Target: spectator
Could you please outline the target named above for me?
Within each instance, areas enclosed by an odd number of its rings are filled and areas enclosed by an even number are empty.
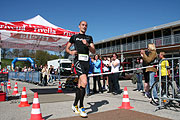
[[[99,56],[99,60],[101,61],[101,65],[100,67],[101,73],[105,72],[103,71],[104,67],[103,60],[102,62],[102,58],[103,57]],[[103,79],[103,75],[100,76],[100,81],[103,80],[103,84],[104,88],[102,88],[104,91],[105,85],[105,80]]]
[[[34,71],[35,69],[35,71],[39,71],[39,69],[36,63],[35,65]]]
[[[23,72],[27,72],[28,71],[26,66],[24,66],[23,71]]]
[[[91,59],[94,59],[90,57],[89,62],[90,66],[89,69],[89,73],[87,74],[92,74],[94,69],[94,66],[92,62],[93,60]],[[92,95],[90,94],[90,90],[89,77],[87,77],[87,81],[86,92],[87,96],[88,96]]]
[[[92,60],[94,67],[94,74],[102,73],[101,72],[101,68],[100,70],[101,65],[101,61],[99,59],[99,55],[95,55],[94,61],[92,58]],[[98,83],[99,92],[103,93],[103,92],[100,80],[100,75],[98,76],[94,76],[93,79],[93,93],[98,93],[96,89],[96,80]]]
[[[116,53],[113,53],[112,60],[110,64],[111,68],[111,72],[112,72],[114,73],[110,75],[112,76],[109,78],[109,87],[111,83],[112,85],[112,89],[111,87],[110,93],[112,90],[112,94],[115,95],[122,93],[120,91],[119,81],[118,83],[119,77],[119,73],[118,73],[120,66],[120,61],[116,58],[118,57]]]
[[[163,59],[162,63],[161,61],[161,79],[164,81],[166,81],[166,76],[169,81],[170,75],[170,68],[169,70],[170,66],[169,68],[169,62],[166,60],[163,60],[164,59],[165,59],[165,52],[160,52],[159,57],[162,61]],[[165,82],[162,82],[162,91],[164,91],[165,93],[166,86]]]
[[[50,72],[50,78],[48,82],[52,83],[54,79],[55,82],[55,73],[54,66],[50,65],[50,69],[49,74]]]
[[[104,57],[103,58],[103,62],[104,66],[103,71],[104,73],[109,72],[109,67],[108,69],[110,61],[108,60],[106,56]],[[103,75],[103,89],[107,90],[108,88],[108,75]],[[105,79],[106,81],[106,86],[105,83]]]
[[[137,91],[143,91],[144,87],[143,89],[142,75],[143,71],[142,69],[138,69],[136,70],[137,82]],[[142,67],[142,63],[141,63],[139,58],[137,58],[135,66],[135,68],[141,68]]]
[[[157,57],[157,53],[156,51],[155,44],[154,43],[148,44],[148,49],[149,55],[146,55],[145,51],[143,50],[142,49],[140,53],[144,61],[145,62],[149,65],[153,65],[153,63]],[[154,67],[148,67],[147,69],[146,67],[146,72],[149,72],[149,84],[151,88],[152,86],[153,85],[155,81],[155,77],[154,77],[157,71],[158,70]],[[156,89],[153,89],[153,92],[154,98],[157,98],[157,93]],[[146,89],[145,95],[150,98],[151,97],[149,93],[149,91],[148,93]]]
[[[45,65],[42,70],[41,73],[42,71],[42,84],[43,86],[47,86],[47,81],[49,78],[48,70],[47,65]]]
[[[32,71],[31,67],[28,67],[27,71],[30,72]]]

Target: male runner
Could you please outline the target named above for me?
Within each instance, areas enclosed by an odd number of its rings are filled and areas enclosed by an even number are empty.
[[[87,113],[86,113],[84,108],[83,106],[83,102],[85,94],[85,90],[87,83],[87,77],[89,70],[89,51],[94,54],[95,54],[95,48],[93,42],[93,40],[91,36],[85,35],[87,28],[87,22],[85,21],[81,21],[79,25],[80,33],[76,35],[73,35],[70,39],[66,47],[66,52],[72,55],[75,55],[74,64],[79,80],[78,81],[78,87],[76,93],[74,104],[73,103],[72,108],[75,113],[79,113],[81,117],[87,117]],[[70,48],[72,44],[74,44],[75,50],[70,50]],[[80,104],[78,109],[78,102],[80,99]]]

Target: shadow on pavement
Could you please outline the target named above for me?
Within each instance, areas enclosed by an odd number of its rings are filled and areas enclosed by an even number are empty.
[[[88,114],[92,114],[90,113],[98,112],[98,108],[104,105],[105,105],[110,103],[106,100],[101,100],[103,101],[95,102],[88,102],[87,104],[91,105],[90,106],[89,108],[85,108],[87,109],[85,110],[90,109],[92,110],[86,113]]]
[[[37,89],[29,89],[34,92],[38,92],[38,94],[57,94],[58,88],[41,88]],[[75,93],[75,91],[63,89],[62,88],[64,94],[65,93]]]
[[[50,117],[54,115],[53,114],[49,115],[42,118],[45,119],[45,120],[50,118]]]

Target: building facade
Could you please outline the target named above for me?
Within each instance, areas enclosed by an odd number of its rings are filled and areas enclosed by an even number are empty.
[[[128,68],[132,68],[134,65],[134,59],[141,56],[140,55],[139,53],[141,49],[146,49],[147,51],[147,47],[149,43],[153,43],[155,44],[157,49],[157,53],[160,53],[158,52],[162,51],[166,52],[166,57],[180,57],[180,20],[178,21],[177,21],[149,28],[134,32],[103,40],[95,43],[96,53],[101,55],[102,56],[111,56],[113,52],[114,53],[120,54],[118,55],[121,56],[121,61],[125,62],[129,62],[133,63],[126,66]],[[125,61],[122,60],[125,58]]]

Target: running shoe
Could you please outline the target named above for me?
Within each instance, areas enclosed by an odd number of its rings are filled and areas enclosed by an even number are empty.
[[[79,112],[78,106],[76,106],[72,105],[72,110],[76,113],[78,114]]]
[[[87,117],[87,113],[85,111],[84,107],[80,107],[82,108],[79,108],[79,112],[81,117]]]

